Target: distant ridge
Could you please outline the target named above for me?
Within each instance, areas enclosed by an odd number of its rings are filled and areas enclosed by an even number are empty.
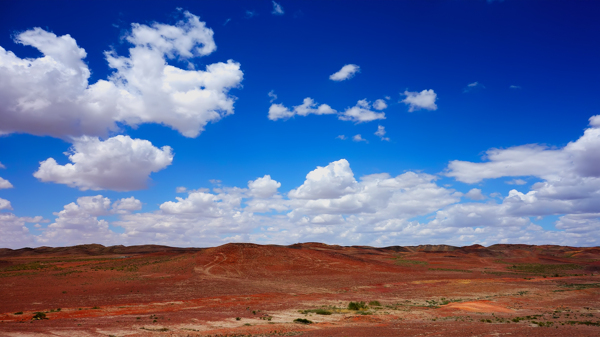
[[[58,256],[69,255],[87,255],[91,256],[102,255],[143,254],[166,252],[176,253],[189,252],[197,252],[208,249],[226,246],[241,247],[277,247],[294,249],[329,250],[342,250],[348,248],[376,251],[391,251],[401,253],[414,253],[418,252],[433,253],[473,254],[483,257],[503,256],[507,253],[514,255],[529,256],[535,254],[558,256],[571,255],[575,257],[583,257],[594,258],[600,255],[600,247],[577,247],[553,245],[500,244],[496,244],[486,247],[479,244],[461,247],[446,245],[432,245],[428,244],[415,246],[393,246],[383,247],[330,245],[316,242],[309,242],[305,243],[298,243],[286,246],[280,245],[263,245],[248,243],[229,243],[221,246],[208,248],[184,248],[159,245],[143,245],[125,246],[121,245],[109,246],[104,246],[100,244],[89,244],[64,247],[47,247],[11,249],[7,248],[0,248],[0,257],[13,257],[43,255],[54,255]]]

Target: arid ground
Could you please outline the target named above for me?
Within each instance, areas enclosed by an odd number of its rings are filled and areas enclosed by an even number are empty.
[[[315,242],[288,246],[241,244],[227,244],[216,248],[186,249],[157,246],[115,246],[87,245],[62,248],[0,249],[0,336],[600,336],[600,248],[580,248],[555,246],[505,245],[459,247],[435,246],[390,247],[384,248],[331,246]]]

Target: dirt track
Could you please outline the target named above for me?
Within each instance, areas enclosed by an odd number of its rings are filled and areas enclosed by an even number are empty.
[[[600,249],[547,246],[504,245],[467,247],[433,246],[375,248],[331,246],[315,243],[286,246],[262,246],[250,244],[231,244],[209,249],[175,249],[157,246],[125,247],[79,246],[70,248],[25,250],[0,250],[0,336],[11,336],[358,336],[600,336]],[[347,305],[351,302],[366,302],[362,310],[349,310]],[[47,319],[31,320],[37,312],[42,312]],[[294,323],[294,319],[308,319],[312,324]]]

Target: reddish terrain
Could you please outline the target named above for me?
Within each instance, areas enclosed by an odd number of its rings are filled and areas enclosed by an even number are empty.
[[[159,246],[109,247],[89,245],[62,248],[0,249],[0,336],[509,336],[600,336],[600,249],[553,246],[506,245],[458,247],[444,246],[392,247],[383,248],[331,246],[317,243],[307,243],[288,246],[236,244],[204,249],[183,249]],[[364,306],[349,308],[350,302],[364,302]],[[295,319],[309,320],[311,324],[303,324]]]

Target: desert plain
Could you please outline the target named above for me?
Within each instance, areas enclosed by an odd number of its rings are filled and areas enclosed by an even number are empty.
[[[316,243],[305,243],[286,246],[231,243],[213,248],[177,248],[161,246],[118,246],[86,245],[58,248],[0,249],[0,336],[355,336],[600,336],[600,248],[583,248],[559,246],[506,245],[456,247],[443,245],[399,246],[380,248],[361,246],[346,247]]]

